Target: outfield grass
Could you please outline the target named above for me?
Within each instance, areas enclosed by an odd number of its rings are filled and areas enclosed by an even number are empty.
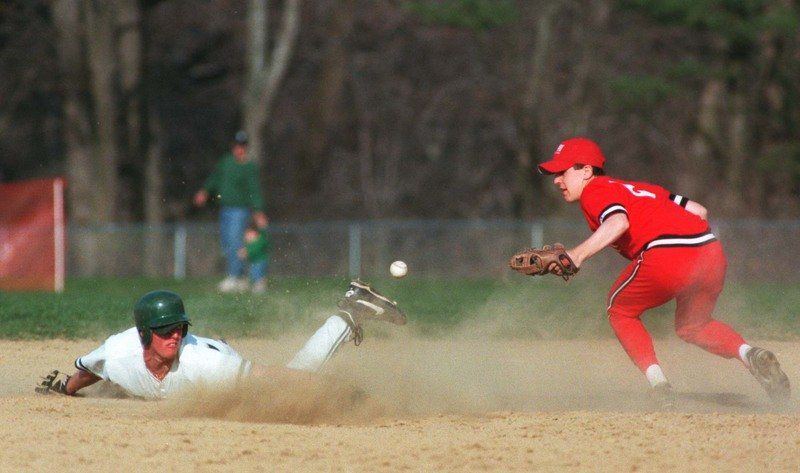
[[[132,308],[138,297],[148,291],[163,288],[179,292],[183,296],[195,333],[223,337],[275,337],[291,329],[306,330],[318,324],[326,314],[332,313],[347,283],[344,279],[281,278],[272,280],[269,292],[264,295],[222,295],[215,292],[215,279],[182,280],[132,279],[69,279],[65,293],[0,293],[0,339],[100,338],[133,325]],[[555,278],[524,279],[515,277],[510,280],[426,280],[418,278],[373,281],[380,290],[396,300],[409,316],[409,329],[421,336],[440,337],[461,331],[496,337],[580,338],[612,337],[604,311],[606,285],[578,278],[567,285]],[[800,322],[796,316],[800,310],[800,284],[729,284],[722,296],[716,312],[718,317],[730,323],[748,338],[790,339],[800,337]],[[643,319],[655,335],[666,335],[672,332],[672,303],[649,312]]]

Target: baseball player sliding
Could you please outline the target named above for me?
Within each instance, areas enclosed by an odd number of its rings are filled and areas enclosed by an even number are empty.
[[[270,370],[252,364],[223,341],[196,336],[188,333],[190,322],[181,297],[174,292],[160,290],[147,293],[139,299],[134,308],[135,327],[111,336],[97,349],[74,360],[77,371],[71,377],[53,370],[35,390],[40,393],[56,393],[73,395],[81,389],[102,380],[116,384],[131,395],[147,399],[165,398],[202,386],[209,387],[230,385],[247,376],[269,375]],[[343,343],[353,339],[358,346],[363,338],[362,322],[369,319],[383,320],[400,325],[405,324],[406,318],[396,304],[365,283],[353,281],[340,301],[338,315],[331,315],[285,367],[290,373],[318,372]]]
[[[711,317],[724,283],[727,262],[721,245],[709,228],[706,209],[698,203],[649,183],[626,181],[604,175],[605,158],[596,143],[584,138],[573,138],[560,143],[551,160],[538,165],[539,173],[554,175],[553,181],[566,202],[579,202],[585,218],[593,234],[578,246],[567,250],[562,246],[524,250],[511,258],[510,267],[526,275],[553,273],[567,279],[575,274],[585,261],[607,246],[611,246],[631,262],[615,281],[608,293],[607,310],[609,321],[618,339],[634,363],[645,375],[662,407],[674,406],[674,394],[656,356],[651,338],[640,319],[642,312],[676,299],[675,328],[680,338],[722,357],[740,359],[775,402],[786,402],[790,396],[790,384],[773,352],[750,345],[728,325]]]

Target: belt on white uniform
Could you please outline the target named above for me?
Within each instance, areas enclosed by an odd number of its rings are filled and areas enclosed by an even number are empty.
[[[644,250],[646,250],[657,247],[687,247],[702,246],[717,240],[716,236],[709,231],[700,234],[690,235],[662,235],[651,241],[645,245]]]

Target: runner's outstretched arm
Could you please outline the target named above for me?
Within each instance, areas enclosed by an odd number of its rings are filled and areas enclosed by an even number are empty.
[[[101,378],[87,371],[81,370],[77,370],[76,373],[71,376],[66,384],[65,388],[68,395],[74,395],[76,392],[101,380]]]

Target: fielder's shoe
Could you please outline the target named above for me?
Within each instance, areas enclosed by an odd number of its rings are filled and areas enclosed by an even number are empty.
[[[674,410],[676,403],[676,397],[671,385],[669,382],[663,382],[658,384],[651,389],[651,397],[658,409],[665,410]]]
[[[248,280],[249,279],[242,277],[244,278],[239,278],[236,282],[235,292],[242,293],[244,293],[250,290],[250,284]]]
[[[343,298],[339,300],[337,304],[344,319],[352,328],[355,342],[358,345],[363,337],[363,332],[361,325],[364,320],[382,320],[398,325],[404,325],[407,320],[402,311],[397,307],[397,303],[384,296],[366,283],[357,280],[351,282],[348,289]]]
[[[747,362],[749,366],[749,370],[774,402],[783,403],[787,402],[790,398],[791,391],[789,379],[785,373],[781,370],[780,365],[775,355],[771,351],[757,347],[752,347],[746,354]]]
[[[220,292],[225,293],[229,293],[236,292],[238,289],[239,283],[238,279],[232,276],[228,276],[219,283],[217,287]]]

